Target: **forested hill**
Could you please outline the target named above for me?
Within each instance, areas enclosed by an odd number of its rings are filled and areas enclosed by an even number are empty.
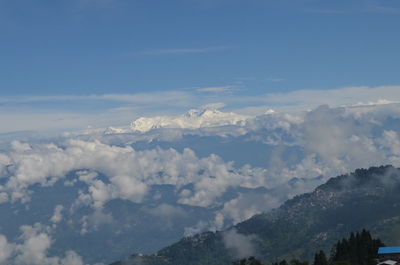
[[[177,265],[228,265],[242,256],[248,256],[252,255],[265,262],[271,262],[285,258],[311,259],[317,249],[322,249],[329,252],[332,244],[349,233],[364,228],[369,230],[388,244],[400,244],[400,170],[391,166],[383,166],[366,169],[358,169],[353,173],[332,178],[324,184],[318,187],[312,192],[297,196],[285,203],[277,209],[265,214],[257,215],[225,231],[213,233],[209,232],[186,238],[149,256],[134,255],[123,262],[117,262],[112,265],[125,264],[164,265],[168,264]]]
[[[255,258],[253,257],[243,258],[232,263],[232,265],[308,265],[312,264],[313,265],[376,265],[378,256],[377,254],[379,248],[385,246],[381,240],[373,238],[369,231],[363,229],[362,231],[350,234],[348,238],[343,238],[331,247],[332,252],[327,254],[322,250],[316,251],[313,261],[294,259],[287,261],[285,259],[271,263],[263,263]]]

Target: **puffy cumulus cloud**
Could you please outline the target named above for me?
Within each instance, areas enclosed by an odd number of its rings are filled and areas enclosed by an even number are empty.
[[[60,261],[60,265],[82,265],[84,264],[81,257],[75,252],[73,251],[66,251],[65,256]]]
[[[9,150],[0,152],[0,203],[21,201],[28,202],[34,186],[52,186],[58,181],[68,186],[80,185],[78,196],[71,207],[56,205],[50,219],[52,229],[64,219],[68,209],[72,212],[78,207],[92,207],[83,217],[79,215],[81,234],[94,232],[115,221],[114,217],[103,206],[111,200],[120,199],[147,204],[138,207],[153,217],[163,220],[169,227],[179,218],[185,218],[184,206],[175,203],[209,208],[208,217],[201,216],[195,226],[185,228],[185,235],[191,235],[209,229],[220,229],[276,207],[287,199],[304,192],[310,191],[330,177],[349,172],[357,168],[390,163],[400,167],[400,138],[398,132],[400,124],[400,104],[361,104],[347,108],[333,108],[322,106],[307,112],[286,114],[277,112],[270,112],[236,125],[200,129],[189,132],[201,136],[217,135],[240,141],[263,142],[264,146],[273,147],[273,151],[266,157],[268,168],[259,168],[248,165],[238,167],[216,155],[200,157],[192,150],[187,148],[181,151],[157,148],[139,151],[128,145],[132,142],[150,140],[162,135],[163,139],[176,139],[188,131],[180,130],[167,130],[151,131],[145,134],[103,135],[97,140],[95,135],[65,139],[65,142],[55,144],[11,142]],[[21,229],[22,235],[17,242],[9,242],[5,236],[0,236],[0,264],[29,264],[74,265],[83,264],[81,259],[75,252],[67,252],[61,257],[52,257],[47,254],[53,243],[49,227],[28,226]],[[255,254],[253,243],[255,238],[243,235],[234,230],[224,236],[226,247],[242,256]],[[161,201],[161,193],[153,194],[152,185],[174,185],[177,201]],[[289,159],[284,153],[291,148],[296,148],[296,159]],[[243,148],[243,152],[252,158],[253,152]],[[114,140],[119,145],[112,145]],[[153,200],[160,200],[155,204]]]
[[[394,165],[400,165],[395,158],[398,158],[396,136],[389,128],[397,128],[400,116],[400,104],[362,104],[355,106],[334,108],[324,105],[303,113],[291,114],[282,114],[276,113],[260,116],[247,122],[247,130],[249,139],[263,142],[272,145],[279,146],[281,151],[273,153],[270,158],[270,165],[268,169],[288,179],[295,177],[301,178],[305,177],[309,178],[321,175],[329,177],[351,171],[357,168],[383,164],[393,161]],[[282,158],[282,153],[289,147],[298,147],[302,152],[297,162],[291,163],[287,158]]]
[[[0,192],[0,204],[3,203],[5,203],[9,201],[9,195],[5,192]]]
[[[366,168],[373,165],[392,164],[400,167],[400,141],[399,136],[395,129],[400,125],[400,104],[362,104],[348,108],[331,108],[327,105],[296,115],[274,113],[257,117],[246,122],[247,139],[263,142],[277,147],[268,158],[270,162],[267,169],[244,166],[229,176],[231,187],[239,186],[248,188],[263,187],[269,190],[268,193],[249,196],[241,194],[237,197],[223,203],[223,208],[218,210],[213,221],[200,223],[196,226],[187,228],[187,233],[197,232],[203,229],[218,229],[230,224],[239,222],[259,212],[269,210],[295,195],[310,191],[330,177],[350,172],[358,168]],[[292,147],[297,147],[299,151],[298,158],[293,162],[282,155],[286,149]],[[204,178],[198,187],[213,186],[212,190],[218,190],[221,179],[217,180]],[[185,196],[193,200],[198,199],[202,201],[200,191],[195,198],[190,190],[183,190],[181,196],[181,202],[186,203]],[[234,178],[237,173],[238,179]]]
[[[0,153],[0,177],[3,177],[7,176],[8,171],[8,167],[11,163],[11,161],[9,157],[5,154]]]
[[[63,217],[62,214],[62,210],[65,208],[61,205],[57,205],[54,210],[54,212],[50,220],[53,223],[57,223],[61,222]]]
[[[189,227],[185,227],[184,231],[184,235],[185,237],[189,236],[193,236],[194,235],[202,232],[206,230],[211,230],[210,227],[210,223],[202,220],[200,220],[195,226]]]
[[[78,182],[86,183],[88,187],[81,191],[73,207],[85,205],[101,211],[104,204],[111,200],[122,199],[141,204],[153,185],[175,185],[178,196],[178,203],[202,207],[219,206],[220,210],[213,225],[217,227],[224,226],[227,220],[237,222],[253,214],[264,211],[297,194],[311,190],[327,178],[351,171],[356,168],[391,163],[400,166],[400,142],[394,126],[390,127],[387,122],[399,123],[400,115],[400,104],[368,104],[354,106],[347,108],[333,108],[322,106],[310,111],[297,114],[287,114],[270,112],[229,128],[234,128],[245,141],[259,141],[278,148],[267,158],[270,166],[266,168],[257,168],[247,165],[236,169],[233,162],[227,162],[215,154],[200,158],[192,150],[187,148],[180,152],[173,149],[155,149],[138,151],[128,145],[112,145],[96,140],[68,139],[62,144],[32,144],[13,142],[10,151],[0,153],[0,177],[5,178],[0,187],[0,202],[15,201],[25,202],[29,200],[31,186],[35,185],[50,186],[61,180],[67,185],[74,185]],[[228,190],[240,187],[252,189],[262,187],[270,191],[267,196],[254,197],[243,195],[229,200],[221,199]],[[283,156],[286,149],[292,147],[298,148],[298,159],[290,160]],[[220,135],[228,131],[226,127],[209,128],[208,135]],[[64,178],[67,173],[78,169],[74,180]],[[152,131],[148,133],[151,137],[155,136]],[[162,211],[169,207],[164,205]],[[257,202],[265,202],[263,206]],[[108,139],[114,139],[110,134]],[[134,134],[126,137],[138,136]]]
[[[0,189],[0,191],[10,194],[13,201],[20,200],[24,202],[28,201],[30,193],[29,187],[35,184],[46,186],[51,186],[57,181],[64,178],[68,171],[83,169],[91,169],[87,172],[81,170],[77,174],[77,178],[88,185],[88,191],[80,194],[79,201],[83,203],[89,203],[95,208],[101,208],[107,201],[115,199],[123,199],[138,203],[142,201],[148,190],[150,185],[170,184],[179,187],[189,184],[193,184],[193,193],[181,193],[180,203],[207,207],[213,204],[216,198],[226,192],[227,188],[234,186],[256,187],[264,184],[265,171],[259,169],[257,174],[253,174],[251,168],[245,168],[239,171],[235,169],[232,162],[225,163],[220,157],[213,155],[203,158],[198,158],[192,150],[186,149],[181,153],[173,149],[163,150],[159,149],[138,151],[129,146],[121,147],[104,144],[98,141],[89,142],[78,140],[68,140],[63,147],[52,144],[36,145],[29,148],[15,148],[9,153],[5,155],[9,161],[8,169],[9,179]],[[108,182],[98,178],[96,171],[105,174],[108,178]]]
[[[374,165],[387,164],[390,158],[397,157],[396,149],[386,147],[391,140],[395,147],[395,135],[387,131],[386,126],[391,126],[388,121],[392,121],[396,124],[400,113],[399,104],[389,106],[389,108],[382,106],[366,110],[357,108],[353,109],[338,108],[333,109],[326,106],[322,106],[310,112],[306,116],[305,121],[302,127],[304,146],[308,154],[315,154],[320,162],[325,164],[335,174],[351,171],[356,168],[367,167]],[[393,160],[395,167],[400,164]]]
[[[222,209],[216,214],[214,223],[216,230],[224,228],[225,220],[227,218],[231,219],[234,223],[238,223],[250,218],[256,214],[270,210],[279,206],[283,199],[269,194],[259,194],[252,192],[250,193],[242,193],[236,198],[229,201],[225,203]]]
[[[111,224],[114,220],[113,216],[109,213],[105,213],[102,209],[95,209],[95,210],[92,214],[88,215],[84,215],[81,219],[81,223],[82,225],[80,233],[82,235],[86,234],[86,233],[99,230],[100,226],[108,224]]]
[[[51,258],[47,257],[46,253],[47,249],[51,246],[51,239],[49,235],[45,233],[36,232],[32,233],[31,231],[23,231],[24,235],[24,244],[17,246],[17,250],[19,253],[16,258],[16,264],[52,264],[56,263],[56,258]],[[26,230],[30,229],[30,227],[22,227]],[[24,234],[29,233],[28,236]]]
[[[13,150],[22,152],[31,150],[31,146],[27,143],[22,143],[18,141],[12,141],[11,143],[11,147]]]
[[[390,130],[386,131],[385,129],[382,134],[381,138],[377,140],[380,144],[380,149],[384,152],[385,152],[389,154],[387,159],[388,163],[389,163],[393,165],[399,165],[400,163],[400,140],[397,132]]]
[[[135,202],[140,202],[145,194],[146,194],[148,189],[147,185],[135,179],[128,176],[116,176],[111,178],[111,181],[116,189],[115,194],[112,196],[119,198],[129,200]]]
[[[372,139],[370,138],[371,124],[365,123],[359,124],[355,118],[346,114],[344,108],[332,109],[327,106],[322,106],[310,112],[306,116],[303,126],[304,140],[304,145],[308,152],[316,154],[328,163],[332,163],[332,167],[341,168],[341,161],[351,160],[352,163],[360,164],[361,161],[375,161],[382,158],[376,150]]]
[[[75,140],[70,140],[62,147],[51,144],[33,146],[29,149],[14,148],[9,154],[4,154],[4,159],[7,163],[9,178],[5,185],[1,187],[1,190],[9,193],[14,201],[18,200],[25,201],[29,200],[29,193],[26,188],[38,183],[43,186],[50,186],[63,177],[72,170],[85,169],[101,172],[109,177],[110,183],[106,183],[92,175],[79,175],[79,180],[85,182],[89,185],[89,193],[96,207],[100,207],[109,200],[117,198],[126,199],[135,202],[140,202],[147,191],[148,185],[159,184],[185,185],[196,181],[200,193],[207,188],[212,193],[217,193],[225,189],[220,184],[216,191],[214,187],[208,187],[209,183],[201,180],[206,176],[213,176],[217,179],[222,179],[227,177],[233,169],[231,163],[226,164],[219,158],[213,155],[209,157],[200,159],[189,148],[180,153],[173,149],[165,150],[158,149],[143,151],[136,151],[131,147],[120,147],[103,144],[98,141],[90,142]],[[215,197],[218,194],[211,194]],[[201,170],[202,174],[198,174]],[[206,204],[210,202],[202,202]]]
[[[387,148],[387,152],[388,151],[394,155],[398,156],[399,154],[400,156],[400,140],[398,136],[397,132],[396,132],[392,130],[385,130],[382,136],[380,140],[379,138],[380,145],[381,143],[381,148]]]
[[[0,235],[0,264],[6,264],[7,261],[13,252],[15,248],[15,245],[8,242],[7,238],[3,235]]]
[[[255,235],[246,235],[239,233],[235,229],[231,229],[223,233],[223,242],[226,248],[231,251],[233,256],[237,258],[242,258],[256,255],[257,253],[255,245],[255,240],[256,242],[257,238]]]
[[[48,256],[48,250],[51,246],[53,242],[51,235],[51,228],[40,224],[41,223],[37,223],[32,226],[25,225],[20,227],[21,233],[19,240],[22,242],[13,243],[9,243],[7,239],[4,235],[0,235],[0,264],[17,265],[85,265],[79,255],[73,251],[66,251],[64,257]]]

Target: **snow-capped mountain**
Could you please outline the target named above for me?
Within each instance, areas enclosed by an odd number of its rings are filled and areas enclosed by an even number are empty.
[[[212,127],[230,125],[239,125],[249,118],[250,116],[241,115],[231,112],[223,112],[216,109],[208,109],[194,109],[190,110],[183,115],[175,116],[170,116],[142,117],[137,119],[131,123],[130,128],[131,130],[141,132],[145,132],[149,131],[153,129],[162,128],[196,129],[206,127]]]

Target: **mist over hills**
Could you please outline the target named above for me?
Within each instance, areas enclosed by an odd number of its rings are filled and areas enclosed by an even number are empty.
[[[396,214],[399,202],[400,134],[400,15],[400,0],[352,0],[340,1],[306,0],[63,0],[0,0],[0,265],[108,265],[115,261],[119,265],[225,265],[253,255],[267,265],[308,265],[289,261],[291,257],[307,259],[322,247],[327,252],[333,242],[365,227],[388,244],[400,244],[400,217]],[[289,264],[278,263],[280,258],[288,258]],[[312,265],[347,265],[342,262]],[[375,265],[370,262],[350,265]]]
[[[125,261],[112,264],[155,264],[159,265],[170,264],[180,265],[187,264],[228,264],[237,259],[250,256],[254,256],[266,262],[273,262],[277,260],[294,258],[311,259],[316,252],[322,249],[329,254],[331,245],[351,232],[364,228],[371,230],[376,235],[389,245],[395,245],[400,243],[398,230],[400,223],[400,216],[398,211],[400,199],[400,169],[389,166],[383,166],[366,169],[358,169],[353,173],[336,177],[317,187],[313,192],[299,195],[287,201],[280,207],[270,212],[257,215],[224,231],[204,233],[183,239],[177,243],[165,248],[150,256],[135,255]]]
[[[257,214],[266,213],[299,194],[309,192],[330,178],[361,168],[366,168],[372,165],[392,164],[400,167],[400,140],[397,132],[400,127],[400,104],[389,104],[363,105],[334,108],[323,106],[301,113],[287,113],[271,112],[228,125],[211,126],[206,121],[198,128],[183,128],[157,127],[145,132],[104,133],[104,129],[64,134],[58,137],[48,138],[27,134],[9,135],[0,139],[0,211],[5,218],[0,219],[0,234],[3,248],[8,250],[0,259],[0,264],[58,265],[74,259],[78,265],[83,264],[109,263],[135,253],[150,254],[177,241],[181,238],[207,231],[220,231],[246,220]],[[233,239],[237,237],[237,231],[230,234]],[[34,241],[41,244],[32,245]]]

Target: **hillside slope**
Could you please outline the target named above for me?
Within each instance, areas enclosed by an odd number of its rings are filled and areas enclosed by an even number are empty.
[[[400,244],[400,170],[390,166],[383,166],[366,169],[358,169],[353,173],[332,178],[326,183],[318,187],[312,192],[297,196],[285,203],[277,209],[265,214],[257,215],[225,231],[219,232],[209,232],[186,238],[149,256],[135,255],[124,261],[113,263],[113,265],[143,264],[160,265],[168,264],[179,265],[198,265],[202,264],[219,265],[228,265],[235,259],[248,255],[253,255],[264,261],[271,262],[281,258],[295,258],[310,259],[317,250],[323,249],[329,252],[331,245],[351,231],[366,228],[389,244]]]

